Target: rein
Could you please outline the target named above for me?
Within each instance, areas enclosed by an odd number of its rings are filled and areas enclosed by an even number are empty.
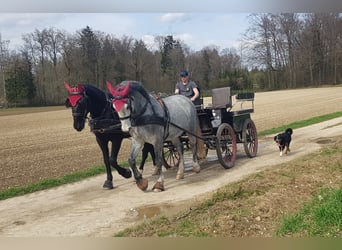
[[[105,113],[111,110],[111,104],[112,102],[107,93],[105,93],[107,102],[105,106],[102,111],[100,116],[95,118],[89,118],[89,125],[91,132],[96,133],[102,133],[100,134],[107,133],[114,133],[112,132],[122,133],[121,128],[121,124],[119,119],[111,118],[107,118]],[[114,113],[112,109],[112,116],[114,116]]]
[[[169,120],[169,124],[170,124],[175,127],[183,131],[184,131],[184,132],[196,137],[197,138],[202,140],[206,140],[204,138],[192,133],[192,132],[189,131],[170,121]]]
[[[99,129],[94,128],[90,125],[89,126],[91,127],[91,132],[96,133],[100,133],[102,134],[111,132],[114,133],[112,132],[122,133],[120,129],[121,127],[121,123],[118,123],[118,124],[110,126],[107,126],[103,128],[97,128]],[[91,123],[90,122],[93,120],[89,120],[89,125]]]

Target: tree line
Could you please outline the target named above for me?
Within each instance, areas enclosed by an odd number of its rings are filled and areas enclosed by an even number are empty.
[[[105,90],[106,80],[116,84],[124,80],[134,80],[141,81],[149,91],[172,94],[181,70],[185,69],[189,71],[192,79],[199,84],[203,93],[218,87],[229,86],[236,90],[248,90],[259,91],[316,86],[341,83],[342,75],[342,15],[338,13],[283,13],[277,14],[267,13],[249,14],[249,27],[241,37],[239,48],[220,48],[214,45],[205,47],[198,51],[194,51],[182,41],[176,39],[171,35],[154,37],[158,48],[149,48],[143,41],[127,36],[117,38],[113,35],[94,30],[88,26],[72,34],[52,27],[38,30],[22,35],[23,44],[19,50],[8,50],[10,41],[0,38],[0,106],[31,105],[59,105],[64,103],[66,92],[63,84],[64,80],[72,85],[79,83],[89,83]]]

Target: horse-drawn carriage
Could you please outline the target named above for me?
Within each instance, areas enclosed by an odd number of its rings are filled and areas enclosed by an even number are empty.
[[[174,95],[163,98],[156,98],[146,91],[140,82],[125,81],[114,87],[107,81],[107,87],[111,94],[106,93],[91,85],[79,84],[72,89],[66,82],[66,88],[70,94],[66,101],[66,107],[72,107],[74,127],[77,131],[83,130],[89,112],[90,114],[89,124],[103,153],[103,157],[107,172],[107,178],[103,186],[105,188],[113,189],[111,167],[115,168],[119,174],[126,178],[130,178],[133,174],[137,184],[141,190],[146,190],[148,186],[148,181],[136,167],[136,159],[144,144],[149,143],[153,145],[156,156],[156,166],[159,177],[152,190],[164,191],[162,165],[167,167],[178,166],[177,179],[184,179],[184,160],[183,153],[185,144],[191,148],[192,154],[192,170],[200,173],[200,166],[198,162],[198,153],[199,141],[203,141],[206,147],[204,151],[207,155],[209,149],[216,149],[218,159],[224,168],[231,168],[235,163],[237,147],[236,143],[241,142],[248,156],[252,157],[256,156],[258,144],[256,128],[249,115],[254,111],[254,93],[235,95],[236,102],[233,106],[230,88],[213,89],[212,104],[205,107],[196,108],[188,98],[180,95]],[[128,161],[132,170],[118,166],[117,159],[122,140],[131,136],[131,151]],[[253,108],[246,109],[241,106],[247,101],[251,101]],[[109,154],[108,141],[112,142],[111,156]],[[240,102],[241,108],[234,110],[235,104]]]
[[[207,150],[216,150],[218,160],[224,168],[229,168],[233,167],[236,159],[237,149],[237,143],[242,143],[247,156],[252,158],[256,156],[258,148],[258,140],[256,127],[251,118],[250,114],[254,112],[254,93],[239,93],[234,96],[235,100],[233,104],[232,100],[233,98],[230,87],[217,88],[212,90],[212,103],[204,107],[202,98],[202,105],[197,107],[197,115],[200,124],[202,136],[198,139],[203,140]],[[163,156],[164,166],[168,168],[176,167],[179,163],[179,156],[178,152],[170,141],[165,141],[163,152]],[[187,136],[183,135],[181,138],[185,148],[187,148]]]

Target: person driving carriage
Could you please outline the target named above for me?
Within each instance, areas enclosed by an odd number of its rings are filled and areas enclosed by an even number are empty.
[[[193,81],[189,80],[189,75],[188,71],[184,70],[180,73],[180,81],[176,83],[175,90],[175,94],[180,94],[185,96],[189,98],[193,103],[197,109],[201,107],[200,89],[199,88],[197,84]],[[206,158],[206,152],[204,142],[203,140],[196,140],[198,141],[197,146],[198,151],[197,152],[197,158],[200,160],[205,160]]]
[[[193,102],[195,106],[201,105],[200,98],[200,94],[198,86],[194,81],[189,80],[189,73],[185,70],[183,70],[180,74],[180,80],[181,81],[177,82],[175,89],[175,94],[180,94],[185,96],[189,98]]]

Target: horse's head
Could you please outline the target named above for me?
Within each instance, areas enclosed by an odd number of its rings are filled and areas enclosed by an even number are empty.
[[[122,129],[123,130],[121,131],[128,132],[130,127],[131,127],[131,119],[130,121],[131,115],[130,99],[129,94],[130,86],[130,82],[124,83],[126,84],[121,84],[115,87],[113,87],[111,83],[107,81],[107,87],[110,92],[113,96],[113,106],[114,108],[117,112],[121,121]]]
[[[69,84],[65,82],[64,85],[66,89],[67,89],[69,93],[69,97],[67,98],[65,102],[65,106],[72,109],[72,112],[74,123],[73,125],[75,130],[80,131],[84,130],[86,118],[88,112],[87,103],[87,98],[88,100],[84,86],[80,84],[73,88],[69,86]]]

